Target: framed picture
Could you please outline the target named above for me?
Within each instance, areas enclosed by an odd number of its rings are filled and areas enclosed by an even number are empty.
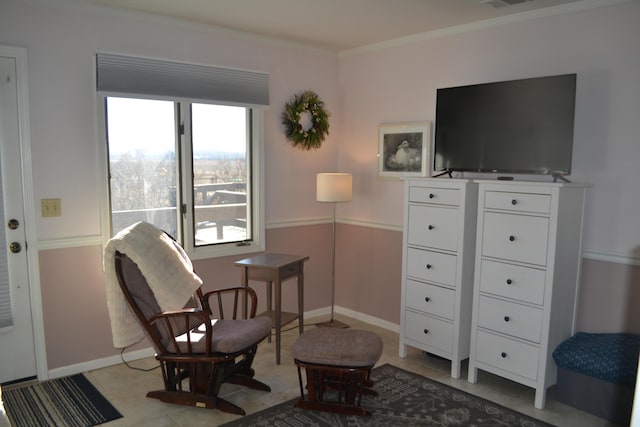
[[[393,177],[408,177],[413,176],[424,177],[430,175],[430,152],[431,130],[430,121],[424,122],[414,122],[391,124],[383,124],[379,126],[378,170],[380,176]]]

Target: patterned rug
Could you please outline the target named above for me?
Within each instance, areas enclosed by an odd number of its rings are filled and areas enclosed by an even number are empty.
[[[276,426],[281,427],[292,426],[343,427],[370,426],[388,427],[395,426],[489,426],[552,427],[551,425],[476,396],[467,393],[446,385],[390,365],[386,364],[373,369],[371,376],[375,383],[374,389],[379,393],[377,397],[363,396],[363,406],[373,415],[367,416],[349,416],[317,411],[305,411],[294,407],[297,398],[223,425],[223,427]]]
[[[83,374],[75,375],[2,390],[2,398],[5,410],[12,427],[34,427],[38,426],[47,427],[51,426],[60,427],[86,427],[93,426],[123,417]]]

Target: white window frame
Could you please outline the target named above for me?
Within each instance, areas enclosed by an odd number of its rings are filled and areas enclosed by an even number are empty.
[[[261,252],[265,250],[264,158],[264,109],[253,106],[239,105],[251,109],[251,138],[252,144],[250,157],[251,165],[247,182],[247,191],[251,191],[246,202],[251,203],[252,221],[252,239],[243,243],[233,242],[195,247],[193,232],[194,228],[193,219],[193,192],[191,180],[182,178],[187,173],[191,173],[192,163],[190,126],[185,126],[185,133],[181,137],[186,150],[181,150],[180,168],[181,176],[178,183],[181,187],[183,198],[182,203],[187,205],[187,215],[182,214],[177,238],[181,241],[189,257],[194,260]],[[108,146],[106,127],[106,97],[133,97],[141,99],[162,99],[183,104],[202,103],[202,100],[160,98],[146,95],[137,95],[118,93],[97,92],[98,131],[100,176],[99,180],[102,193],[100,199],[101,233],[104,246],[112,236],[110,196],[109,163]],[[182,108],[183,114],[180,120],[185,123],[190,122],[190,108]],[[176,208],[181,211],[181,205]]]

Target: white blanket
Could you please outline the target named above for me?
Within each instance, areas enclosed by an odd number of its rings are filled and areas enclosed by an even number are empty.
[[[121,231],[109,241],[105,247],[103,260],[105,273],[107,301],[111,323],[114,347],[122,348],[135,344],[144,337],[144,331],[130,308],[119,286],[115,272],[115,251],[125,254],[137,265],[155,296],[159,306],[164,311],[181,309],[202,283],[201,279],[194,273],[191,262],[182,249],[167,235],[161,230],[149,223],[139,222]]]

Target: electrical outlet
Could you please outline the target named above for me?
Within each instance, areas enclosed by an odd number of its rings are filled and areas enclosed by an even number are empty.
[[[41,205],[42,217],[54,217],[61,216],[61,198],[54,198],[52,199],[41,199]]]

